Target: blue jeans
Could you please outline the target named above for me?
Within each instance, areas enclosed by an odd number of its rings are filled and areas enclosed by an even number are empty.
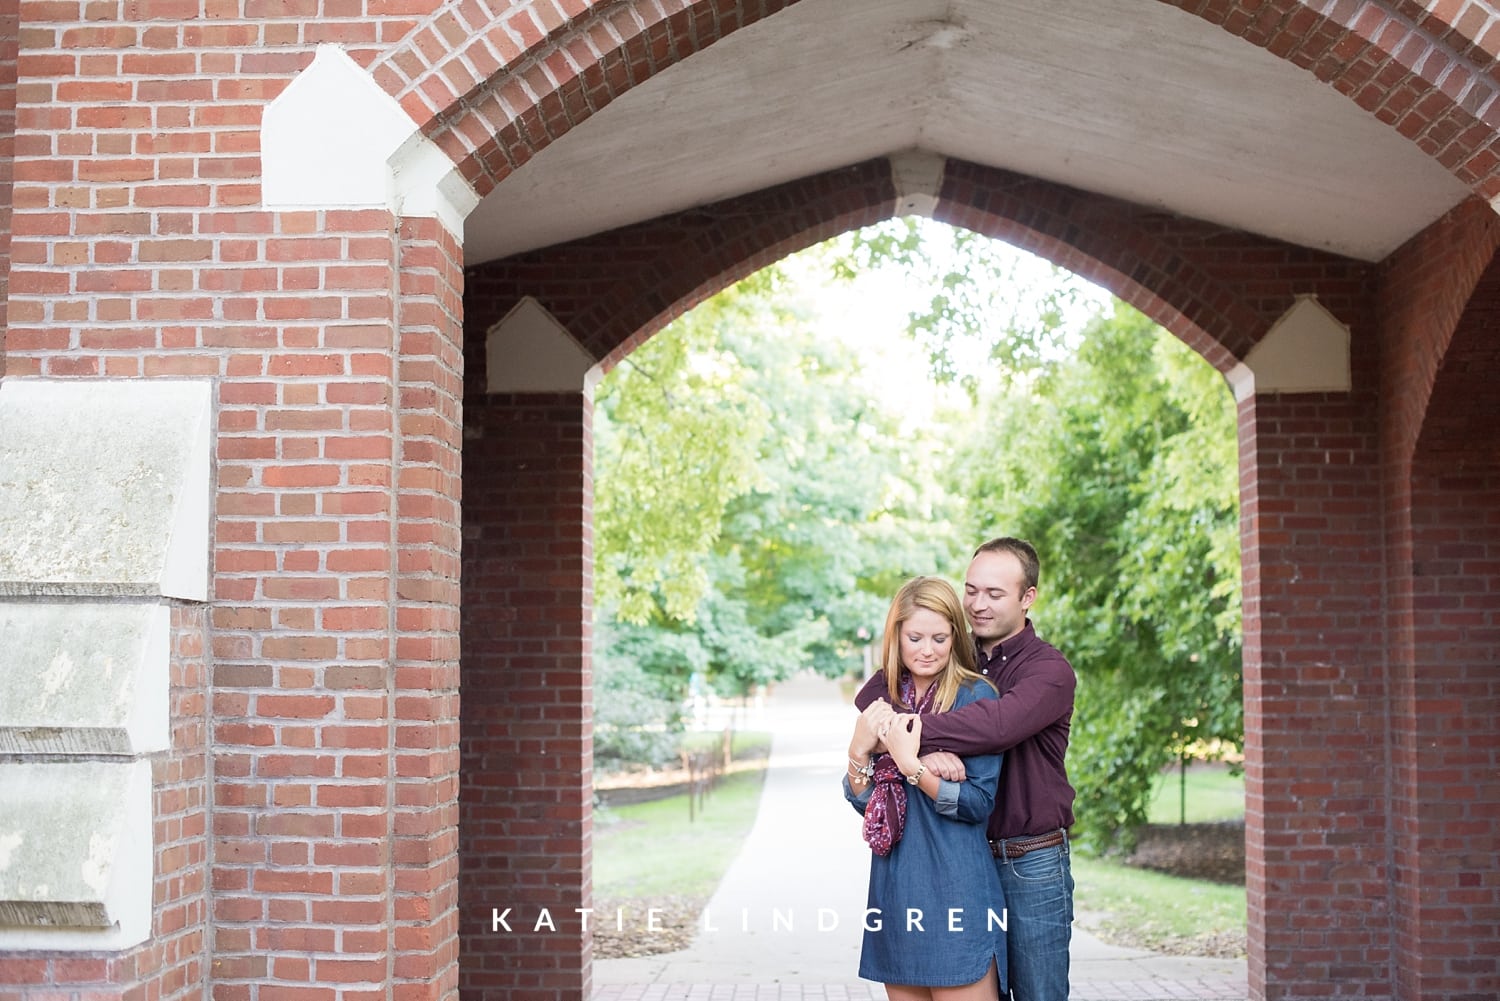
[[[1013,1001],[1067,1001],[1069,993],[1069,950],[1073,912],[1074,881],[1071,872],[1069,847],[1066,841],[1060,846],[1032,851],[1017,859],[995,859],[1007,907],[1008,984]]]

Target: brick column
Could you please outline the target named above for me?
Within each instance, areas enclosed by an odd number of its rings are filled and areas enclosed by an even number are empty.
[[[591,586],[591,403],[583,393],[489,395],[466,403],[464,522],[460,912],[463,998],[588,998],[591,948],[575,908],[590,907],[592,724],[590,660]],[[492,925],[491,912],[510,908],[510,932]],[[546,928],[545,908],[556,930]]]
[[[1252,997],[1260,999],[1316,998],[1338,994],[1389,998],[1388,846],[1384,815],[1387,776],[1383,622],[1383,543],[1374,402],[1360,394],[1259,395],[1240,403],[1244,584],[1244,675],[1246,746],[1248,932]]]
[[[398,432],[396,311],[398,248],[393,218],[383,209],[272,214],[226,219],[226,224],[257,228],[270,293],[225,300],[225,314],[265,315],[271,326],[248,323],[205,334],[225,353],[218,426],[218,487],[213,608],[215,793],[212,999],[219,1001],[295,996],[305,1001],[386,994],[393,975],[393,831],[398,819],[393,758],[398,468],[403,452]],[[164,363],[193,363],[199,355],[163,358]]]
[[[1500,996],[1500,952],[1496,948],[1500,911],[1496,831],[1500,829],[1500,744],[1495,730],[1500,701],[1500,533],[1500,467],[1489,457],[1466,468],[1462,455],[1435,449],[1432,457],[1419,459],[1412,486],[1413,571],[1412,576],[1413,641],[1408,662],[1398,665],[1394,721],[1395,792],[1400,806],[1394,829],[1393,875],[1400,912],[1395,934],[1397,996],[1412,1001]],[[1496,435],[1473,428],[1476,446],[1486,441],[1492,456]],[[1498,417],[1492,394],[1483,394],[1490,429]]]
[[[460,481],[462,438],[462,249],[440,223],[431,219],[405,219],[400,230],[399,370],[396,625],[393,858],[394,904],[392,998],[396,1001],[434,1001],[456,995],[458,972],[458,752]]]

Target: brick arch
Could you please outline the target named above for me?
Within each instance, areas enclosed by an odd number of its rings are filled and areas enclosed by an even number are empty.
[[[574,0],[525,0],[506,6],[473,5],[463,0],[447,0],[369,69],[374,77],[453,160],[482,197],[531,156],[631,88],[725,36],[791,5],[797,0],[635,0],[620,4]]]
[[[1105,287],[1177,335],[1223,372],[1234,366],[1301,293],[1314,292],[1325,305],[1351,323],[1362,320],[1367,265],[1001,170],[949,159],[935,218],[1009,242]],[[763,266],[841,233],[891,217],[897,202],[888,160],[881,158],[648,222],[472,268],[467,275],[466,337],[470,391],[483,392],[483,335],[524,296],[533,295],[598,358],[610,365],[683,312]],[[1276,263],[1275,277],[1267,276],[1266,260]]]
[[[1443,362],[1471,303],[1484,300],[1480,291],[1500,250],[1500,218],[1483,199],[1471,198],[1393,253],[1377,270],[1378,312],[1382,318],[1382,338],[1387,354],[1381,377],[1381,392],[1392,412],[1386,446],[1405,474],[1414,458]]]
[[[1491,31],[1474,40],[1489,18],[1467,9],[1456,22],[1409,1],[1334,4],[1288,0],[1269,2],[1206,3],[1202,0],[1162,0],[1204,19],[1316,76],[1411,141],[1469,187],[1488,198],[1500,192],[1500,137],[1486,119],[1500,109],[1500,87],[1490,73],[1500,39]],[[1461,5],[1440,5],[1456,12]]]
[[[459,0],[447,0],[371,66],[371,73],[452,159],[481,196],[550,143],[637,84],[733,32],[790,6],[795,0],[641,0],[607,5],[579,0],[522,0],[496,11]],[[1305,0],[1206,2],[1202,0],[1164,0],[1314,74],[1415,144],[1485,198],[1500,194],[1500,137],[1489,122],[1500,110],[1500,86],[1493,73],[1500,37],[1474,5],[1464,5],[1456,19],[1425,10],[1413,0],[1336,4]]]

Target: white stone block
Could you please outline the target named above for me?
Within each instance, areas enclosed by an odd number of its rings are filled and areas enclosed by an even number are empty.
[[[150,933],[154,861],[152,849],[151,771],[149,761],[113,762],[94,761],[63,763],[0,763],[0,950],[51,949],[117,950],[144,941]]]
[[[51,380],[7,379],[0,383],[0,595],[144,595],[207,601],[208,580],[212,385],[206,381],[156,380]]]
[[[161,604],[14,602],[0,604],[0,754],[146,754],[169,747],[169,695],[170,607]]]
[[[532,297],[526,296],[489,331],[486,340],[487,390],[492,393],[575,392],[591,389],[599,371],[596,361],[559,321]]]
[[[1247,380],[1245,372],[1231,373],[1230,381],[1238,399],[1243,399],[1247,392],[1259,394],[1278,393],[1347,392],[1351,390],[1350,347],[1350,330],[1310,294],[1303,294],[1246,355],[1242,364],[1253,378]]]
[[[319,44],[311,65],[301,73],[264,110],[261,129],[262,193],[266,209],[386,208],[399,215],[437,218],[461,242],[467,217],[480,198],[447,155],[424,135],[409,115],[339,45]]]

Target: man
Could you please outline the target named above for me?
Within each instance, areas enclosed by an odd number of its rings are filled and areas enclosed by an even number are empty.
[[[951,782],[964,777],[957,755],[1005,752],[995,803],[987,834],[1005,892],[1008,923],[1009,983],[1014,1001],[1067,1001],[1069,986],[1068,975],[1074,887],[1066,831],[1072,825],[1074,792],[1066,777],[1065,760],[1077,679],[1064,655],[1038,637],[1026,613],[1036,599],[1040,563],[1034,548],[1023,540],[1006,537],[989,541],[977,549],[966,574],[964,604],[977,645],[979,669],[996,684],[1000,696],[945,713],[922,715],[922,763]],[[884,679],[877,675],[857,694],[856,703],[880,734],[895,712],[884,700]]]

